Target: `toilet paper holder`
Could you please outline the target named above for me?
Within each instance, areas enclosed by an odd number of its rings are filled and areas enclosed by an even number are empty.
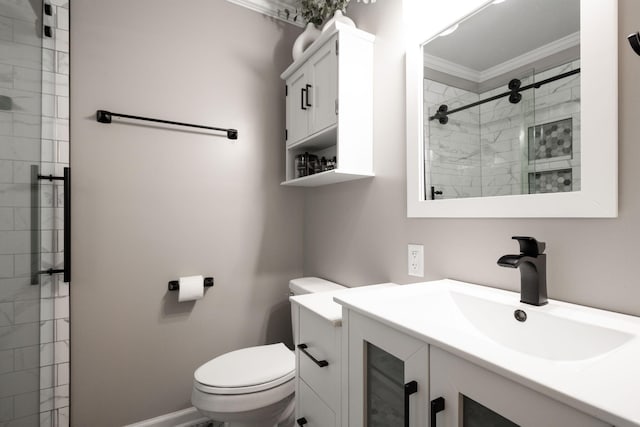
[[[171,291],[175,291],[179,290],[179,281],[177,280],[173,280],[168,282],[168,290]],[[205,277],[204,280],[204,287],[212,287],[214,284],[214,278],[212,277]]]

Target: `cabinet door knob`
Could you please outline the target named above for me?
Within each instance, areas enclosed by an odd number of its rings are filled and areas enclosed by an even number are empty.
[[[314,362],[317,366],[321,367],[325,367],[329,365],[329,363],[325,360],[318,360],[309,353],[306,349],[308,348],[307,344],[299,344],[298,346],[297,344],[297,348]]]
[[[436,416],[437,414],[445,409],[445,399],[442,397],[438,397],[430,402],[431,407],[430,416],[431,423],[430,424],[431,427],[436,427],[437,420]]]
[[[303,110],[307,110],[307,108],[305,106],[305,96],[306,88],[301,88],[301,109]]]
[[[410,427],[410,396],[418,391],[418,386],[416,381],[410,381],[404,385],[404,427]]]
[[[307,424],[307,422],[306,418],[302,417],[298,419],[297,418],[296,422],[299,426],[303,426],[303,425]]]

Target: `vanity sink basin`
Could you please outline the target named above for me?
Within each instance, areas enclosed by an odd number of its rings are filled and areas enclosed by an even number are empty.
[[[591,323],[584,313],[567,307],[560,308],[552,306],[530,307],[520,303],[507,304],[496,301],[490,298],[484,298],[454,291],[449,293],[455,307],[471,326],[483,335],[501,345],[531,356],[560,361],[575,361],[596,357],[612,351],[628,342],[633,338],[632,334]]]

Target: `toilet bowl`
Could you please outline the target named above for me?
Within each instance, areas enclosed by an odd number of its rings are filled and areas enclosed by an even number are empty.
[[[292,427],[294,423],[294,404],[295,354],[282,343],[277,343],[236,350],[219,356],[205,363],[195,371],[191,401],[194,407],[205,416],[213,420],[225,422],[225,427]],[[293,295],[342,289],[341,285],[314,277],[293,279],[289,284],[290,294]],[[298,328],[294,320],[293,329]]]

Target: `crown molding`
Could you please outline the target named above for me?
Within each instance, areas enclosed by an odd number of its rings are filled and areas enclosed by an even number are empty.
[[[304,22],[295,22],[289,19],[286,19],[277,12],[286,9],[295,9],[296,5],[294,0],[238,0],[227,0],[227,1],[260,13],[288,23],[295,26],[304,27]]]

